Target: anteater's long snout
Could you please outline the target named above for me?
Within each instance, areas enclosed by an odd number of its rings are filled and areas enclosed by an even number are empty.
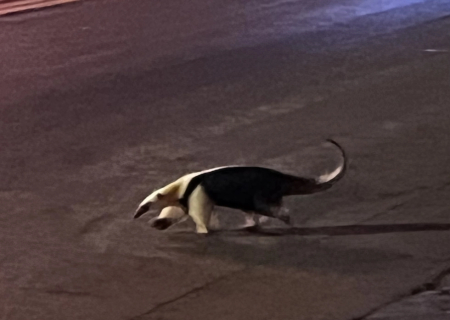
[[[134,219],[136,219],[143,215],[145,213],[150,209],[150,205],[149,204],[145,204],[141,206],[136,210],[136,211],[134,215]]]

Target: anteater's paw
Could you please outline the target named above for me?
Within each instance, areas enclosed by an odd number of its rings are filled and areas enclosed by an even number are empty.
[[[170,227],[173,223],[172,219],[166,218],[161,218],[159,219],[155,219],[150,222],[151,227],[152,227],[159,230],[164,230]]]

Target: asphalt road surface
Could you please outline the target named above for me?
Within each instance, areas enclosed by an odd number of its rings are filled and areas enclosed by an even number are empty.
[[[0,26],[0,319],[81,319],[280,320],[401,319],[393,316],[374,316],[376,311],[405,296],[437,288],[450,268],[450,150],[449,146],[450,110],[450,3],[446,1],[201,1],[93,0],[21,15],[2,17]],[[217,209],[210,236],[197,236],[190,221],[163,232],[151,229],[147,221],[154,213],[132,221],[137,204],[149,193],[185,173],[223,165],[242,164],[266,166],[293,174],[311,176],[333,170],[339,159],[336,149],[321,143],[330,136],[345,147],[351,160],[347,176],[329,191],[314,196],[289,198],[286,204],[295,226],[289,230],[271,220],[262,234],[237,230],[244,219],[239,212]]]

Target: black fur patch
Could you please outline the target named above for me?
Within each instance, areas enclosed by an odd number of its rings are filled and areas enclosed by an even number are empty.
[[[273,216],[271,207],[280,205],[282,198],[287,192],[292,182],[292,177],[271,169],[259,167],[229,167],[219,169],[196,176],[190,181],[180,203],[188,208],[188,200],[193,191],[200,185],[204,188],[205,192],[216,205],[247,211],[254,211],[266,215]]]
[[[328,141],[338,147],[342,153],[343,161],[343,167],[340,173],[335,177],[329,181],[323,183],[319,183],[314,179],[298,177],[292,175],[284,174],[275,170],[261,167],[226,167],[207,172],[194,177],[189,183],[183,196],[178,202],[188,209],[188,200],[194,190],[200,185],[203,187],[206,194],[216,205],[226,207],[252,212],[274,217],[275,213],[272,209],[280,206],[282,201],[283,196],[310,194],[326,190],[343,177],[345,173],[347,165],[347,157],[342,147],[333,140],[328,139]],[[284,217],[277,217],[288,223],[288,218]]]

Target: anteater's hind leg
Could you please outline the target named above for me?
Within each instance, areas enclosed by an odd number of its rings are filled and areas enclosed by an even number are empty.
[[[250,211],[244,211],[245,215],[245,222],[243,226],[243,228],[250,228],[255,227],[259,224],[258,223],[257,217],[256,217],[254,212]]]
[[[255,212],[265,216],[276,218],[282,221],[286,224],[290,225],[290,217],[282,208],[282,199],[281,197],[271,201],[269,201],[263,197],[255,197]]]
[[[243,227],[246,228],[260,227],[259,226],[260,224],[265,222],[269,219],[268,218],[267,216],[261,216],[258,214],[252,211],[244,211],[245,215],[245,223]]]
[[[281,204],[280,206],[276,207],[274,214],[274,217],[282,221],[286,224],[289,225],[291,225],[291,221],[290,216],[287,211],[283,210],[283,208]]]

